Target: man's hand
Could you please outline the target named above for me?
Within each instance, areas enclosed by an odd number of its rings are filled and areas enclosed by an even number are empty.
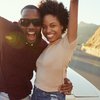
[[[72,90],[73,86],[70,80],[66,78],[64,80],[64,85],[63,83],[60,87],[59,85],[59,90],[58,88],[59,92],[66,94],[64,95],[70,95]]]

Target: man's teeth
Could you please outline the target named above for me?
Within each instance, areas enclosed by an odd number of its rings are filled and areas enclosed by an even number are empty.
[[[35,34],[35,32],[28,32],[28,34]]]
[[[49,38],[50,38],[54,36],[55,35],[51,34],[46,36],[48,37]]]

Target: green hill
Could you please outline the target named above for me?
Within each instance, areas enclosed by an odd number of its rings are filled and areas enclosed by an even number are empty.
[[[83,22],[80,22],[78,26],[78,44],[81,45],[82,43],[86,43],[87,41],[95,32],[100,26],[100,25],[92,24],[87,23]]]
[[[100,57],[100,26],[96,31],[92,36],[93,37],[90,37],[88,41],[83,45],[82,44],[82,48],[81,49],[88,53],[98,57]]]

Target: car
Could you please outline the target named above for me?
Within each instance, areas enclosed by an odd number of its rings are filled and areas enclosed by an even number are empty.
[[[73,85],[73,89],[71,95],[66,95],[66,100],[100,100],[100,90],[99,90],[91,83],[86,79],[79,74],[75,71],[69,67],[68,68],[67,75],[68,77],[71,81]]]

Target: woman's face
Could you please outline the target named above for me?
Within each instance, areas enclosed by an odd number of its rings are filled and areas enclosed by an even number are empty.
[[[63,27],[58,20],[57,17],[49,14],[50,15],[45,15],[43,19],[43,26],[42,30],[43,34],[47,39],[50,43],[52,43],[59,39],[59,37],[60,39],[62,35],[62,31]]]

